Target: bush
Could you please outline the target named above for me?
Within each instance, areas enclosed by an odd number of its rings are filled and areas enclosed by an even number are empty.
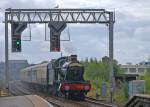
[[[147,94],[150,94],[150,79],[149,75],[145,74],[147,75],[140,76],[139,79],[141,80],[145,80],[145,89]]]
[[[94,97],[95,98],[96,93],[99,93],[100,95],[100,88],[102,83],[106,83],[107,85],[107,96],[104,98],[108,100],[109,98],[109,74],[110,76],[109,71],[109,66],[107,61],[99,61],[91,59],[90,60],[89,62],[87,58],[85,62],[84,61],[82,62],[85,68],[84,78],[87,80],[91,80],[90,81],[92,85],[92,89],[88,94],[88,96]],[[124,102],[126,98],[124,92],[123,88],[120,89],[119,90],[118,88],[117,93],[115,97],[117,102]],[[123,72],[122,71],[118,65],[117,64],[116,62],[114,65],[114,68],[115,74],[119,74]]]

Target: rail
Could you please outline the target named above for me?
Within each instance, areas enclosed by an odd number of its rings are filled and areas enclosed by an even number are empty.
[[[47,100],[47,101],[53,105],[55,107],[65,107],[63,106],[62,105],[58,103],[53,101]]]
[[[104,104],[104,101],[95,99],[90,97],[86,97],[85,101],[91,103],[95,103],[93,104],[100,105],[106,107],[114,107],[114,105],[106,103],[106,101]],[[115,105],[115,107],[116,107],[116,106]]]

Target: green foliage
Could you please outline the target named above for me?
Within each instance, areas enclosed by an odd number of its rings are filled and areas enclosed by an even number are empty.
[[[95,59],[94,61],[91,57],[90,60],[90,62],[86,61],[88,60],[87,58],[85,62],[82,62],[85,68],[84,78],[85,77],[87,79],[91,80],[93,83],[94,84],[99,87],[100,81],[107,82],[109,81],[109,67],[107,62],[103,61],[98,61]],[[119,74],[123,72],[122,71],[118,65],[114,64],[114,70],[115,74]]]
[[[150,76],[150,67],[145,70],[147,71],[146,74],[148,76]]]
[[[147,73],[144,75],[139,77],[140,80],[145,80],[145,85],[146,93],[149,94],[150,94],[150,75],[148,75]]]
[[[105,63],[100,62],[92,60],[89,60],[92,62],[85,62],[83,63],[85,67],[85,71],[84,75],[85,79],[91,80],[92,84],[94,88],[100,88],[100,82],[105,81],[107,81],[108,83],[109,77],[108,65]]]
[[[115,99],[115,103],[116,101],[118,105],[119,104],[121,106],[123,106],[126,102],[128,99],[125,92],[122,90],[125,90],[126,89],[124,84],[121,85],[123,86],[119,89],[117,89],[114,97]]]
[[[90,61],[87,57],[85,61],[82,61],[83,65],[85,66],[85,70],[84,77],[86,80],[90,80],[90,81],[92,85],[92,89],[88,95],[92,97],[95,97],[96,93],[100,93],[100,90],[101,84],[105,82],[106,83],[108,88],[107,91],[107,95],[105,99],[108,100],[109,94],[109,72],[108,57],[104,57],[103,60],[104,61],[99,61],[95,59],[90,58]],[[120,80],[121,86],[117,88],[114,96],[115,100],[115,102],[121,106],[123,106],[128,99],[129,95],[128,97],[128,87],[127,83],[122,83]],[[150,68],[147,68],[147,70],[146,75],[142,76],[140,76],[141,81],[142,80],[145,80],[146,92],[148,94],[150,94]],[[119,66],[116,60],[114,60],[114,64],[113,66],[115,75],[122,74],[123,72],[123,71]],[[102,96],[101,99],[103,99]]]
[[[146,74],[139,77],[140,80],[145,80],[145,86],[147,95],[148,94],[150,94],[150,68],[147,68],[147,70]]]
[[[114,64],[114,71],[116,75],[121,74],[123,74],[123,70],[118,66],[120,65]]]
[[[100,93],[100,90],[101,84],[105,82],[106,83],[108,88],[107,89],[107,99],[109,96],[109,74],[110,76],[109,71],[109,69],[108,60],[99,61],[95,59],[90,58],[90,60],[86,59],[87,60],[83,61],[82,62],[85,68],[84,78],[87,80],[91,80],[90,81],[92,85],[92,90],[89,94],[89,96],[91,96],[95,97],[95,95],[97,92]],[[118,65],[117,65],[117,61],[115,61],[116,63],[114,63],[114,70],[115,74],[121,74],[122,72],[122,71]],[[121,101],[125,99],[125,96],[122,90],[124,89],[122,89],[118,91],[119,92],[117,97],[116,95],[117,100],[118,99],[118,97]],[[119,98],[122,96],[120,95],[123,95],[123,98]]]

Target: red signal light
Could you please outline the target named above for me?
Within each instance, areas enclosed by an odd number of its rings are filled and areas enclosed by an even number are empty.
[[[53,48],[53,51],[60,51],[60,48]]]

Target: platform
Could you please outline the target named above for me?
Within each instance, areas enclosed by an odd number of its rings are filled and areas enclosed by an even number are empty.
[[[24,96],[18,96],[4,97],[0,97],[0,107],[54,107],[52,105],[42,98],[36,95],[26,95]]]

